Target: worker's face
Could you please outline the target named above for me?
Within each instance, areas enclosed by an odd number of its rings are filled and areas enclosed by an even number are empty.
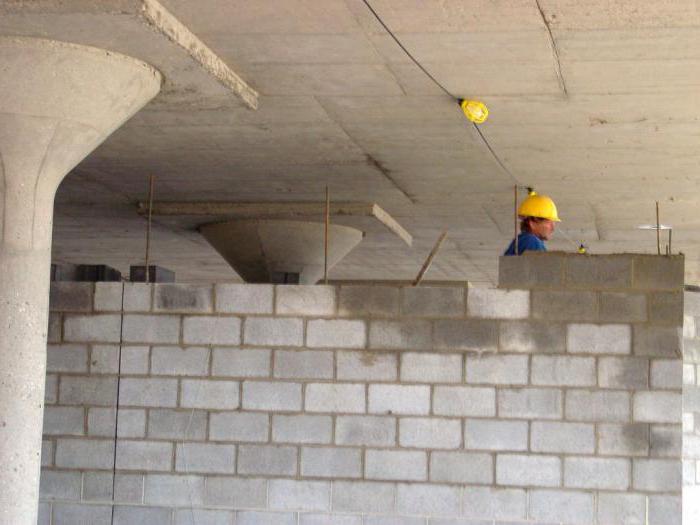
[[[554,222],[550,220],[546,219],[541,219],[537,220],[530,220],[530,231],[540,239],[543,240],[549,240],[553,235],[555,227]]]

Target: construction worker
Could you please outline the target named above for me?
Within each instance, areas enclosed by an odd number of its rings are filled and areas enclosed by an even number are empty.
[[[554,222],[560,222],[555,204],[549,196],[539,195],[531,190],[528,198],[523,201],[518,210],[518,215],[521,220],[520,228],[521,232],[517,239],[517,255],[521,255],[525,251],[546,251],[545,241],[550,239],[554,232]],[[505,256],[515,255],[515,240],[513,240],[505,252]]]

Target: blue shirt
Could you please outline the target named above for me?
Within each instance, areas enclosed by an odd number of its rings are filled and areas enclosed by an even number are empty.
[[[533,234],[528,232],[519,233],[518,240],[518,255],[521,255],[525,251],[546,251],[546,247],[543,241]],[[509,256],[515,255],[514,250],[514,241],[511,241],[510,245],[504,253],[504,255]]]

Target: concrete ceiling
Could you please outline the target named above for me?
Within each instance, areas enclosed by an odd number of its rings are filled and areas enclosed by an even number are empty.
[[[163,93],[68,175],[57,195],[54,231],[54,259],[59,262],[105,263],[124,270],[143,261],[145,222],[136,212],[135,202],[145,198],[150,174],[156,175],[156,200],[322,201],[326,183],[334,200],[377,202],[415,236],[412,249],[371,221],[357,222],[369,232],[364,242],[331,273],[333,279],[409,279],[414,277],[442,229],[450,233],[426,279],[494,283],[498,257],[512,235],[512,178],[499,167],[460,109],[413,64],[378,23],[361,0],[162,0],[163,4],[260,94],[258,111],[250,110],[205,72],[182,50],[134,15],[136,0],[5,0],[0,3],[0,34],[41,36],[102,47],[141,58],[156,66],[166,77]],[[687,282],[700,283],[700,7],[696,0],[440,0],[374,0],[370,3],[413,55],[455,96],[483,99],[492,114],[481,130],[519,184],[533,186],[555,198],[564,222],[549,249],[571,250],[584,241],[592,253],[656,251],[655,233],[635,228],[654,221],[654,200],[660,201],[663,223],[674,225],[673,248],[687,254]],[[177,272],[179,281],[236,280],[237,276],[195,231],[192,217],[155,220],[152,260]]]

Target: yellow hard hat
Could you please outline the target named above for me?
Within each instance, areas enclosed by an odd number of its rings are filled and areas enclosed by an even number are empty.
[[[550,197],[543,195],[539,195],[535,192],[531,191],[527,199],[523,201],[518,210],[518,215],[522,217],[534,217],[547,219],[557,222],[561,222],[558,216],[556,205]]]

